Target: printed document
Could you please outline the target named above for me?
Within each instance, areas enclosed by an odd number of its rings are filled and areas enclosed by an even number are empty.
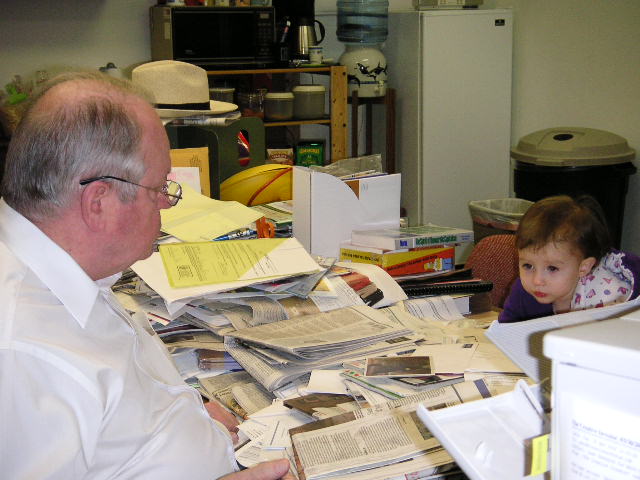
[[[219,201],[200,194],[187,184],[182,184],[182,198],[178,204],[171,208],[161,210],[162,230],[185,242],[209,241],[227,233],[247,226],[262,216],[262,214],[235,201]]]
[[[178,243],[160,245],[159,250],[170,285],[175,288],[189,287],[245,280],[260,280],[279,277],[285,275],[295,275],[316,272],[320,270],[318,265],[298,242],[292,238],[271,238],[269,239],[235,240],[216,242]]]

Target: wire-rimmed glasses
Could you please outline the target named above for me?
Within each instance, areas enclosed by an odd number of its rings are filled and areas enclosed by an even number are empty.
[[[179,183],[171,180],[166,180],[165,184],[161,187],[157,188],[145,186],[122,178],[108,175],[105,175],[82,180],[78,183],[83,186],[96,181],[105,180],[115,180],[130,184],[165,195],[169,204],[174,207],[182,197],[182,189]]]

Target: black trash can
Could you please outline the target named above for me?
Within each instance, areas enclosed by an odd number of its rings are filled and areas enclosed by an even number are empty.
[[[636,173],[636,168],[631,161],[635,158],[635,152],[622,137],[606,131],[588,128],[570,127],[558,127],[538,131],[523,137],[516,147],[511,148],[511,157],[515,160],[514,171],[514,190],[517,197],[532,201],[536,201],[548,196],[564,194],[574,197],[583,194],[589,194],[597,200],[603,209],[608,222],[614,246],[620,249],[625,202],[630,175]]]

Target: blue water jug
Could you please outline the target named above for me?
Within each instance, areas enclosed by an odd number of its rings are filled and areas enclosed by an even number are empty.
[[[382,43],[386,40],[388,33],[388,0],[337,0],[338,21],[337,26],[337,37],[339,41],[346,43],[369,44],[378,44]]]

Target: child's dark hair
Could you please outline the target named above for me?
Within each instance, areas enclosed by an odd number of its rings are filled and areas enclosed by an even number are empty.
[[[545,198],[537,202],[528,209],[521,220],[516,235],[516,246],[519,250],[531,247],[536,250],[551,242],[568,242],[578,248],[583,258],[594,257],[597,261],[610,251],[612,246],[609,232],[603,210],[597,201],[592,196],[584,195],[574,198],[564,195],[559,195]]]

